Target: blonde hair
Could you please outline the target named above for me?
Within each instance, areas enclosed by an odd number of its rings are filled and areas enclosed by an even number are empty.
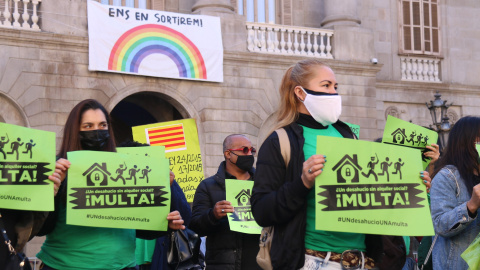
[[[277,113],[277,123],[275,126],[274,130],[284,127],[296,121],[299,117],[298,108],[300,101],[296,96],[294,90],[296,86],[305,86],[312,78],[314,75],[314,67],[327,67],[329,66],[320,61],[315,59],[306,59],[308,60],[303,60],[292,66],[288,69],[284,75],[279,89],[280,97],[280,104]]]

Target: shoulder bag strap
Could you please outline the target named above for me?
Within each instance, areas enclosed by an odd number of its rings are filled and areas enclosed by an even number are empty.
[[[288,136],[285,129],[284,128],[280,128],[280,129],[275,130],[279,138],[280,147],[281,153],[285,163],[285,165],[287,168],[290,160],[291,151],[290,144],[290,142]]]
[[[8,236],[4,225],[1,213],[0,214],[0,230],[4,239],[4,243],[7,245],[8,249],[11,254],[16,254],[14,247],[11,245],[11,241]]]

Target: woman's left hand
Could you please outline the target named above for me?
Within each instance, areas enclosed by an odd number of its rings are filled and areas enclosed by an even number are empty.
[[[167,217],[168,223],[168,227],[173,230],[185,229],[185,226],[183,225],[184,221],[181,216],[179,211],[175,210],[175,211],[170,212]]]
[[[68,168],[69,168],[71,164],[68,160],[61,158],[56,161],[55,170],[53,174],[48,177],[49,181],[50,179],[54,184],[54,195],[56,196],[59,190],[61,184],[64,180],[66,176]]]
[[[426,157],[431,158],[430,162],[428,163],[433,165],[438,159],[440,155],[439,149],[439,145],[435,144],[431,144],[431,145],[432,146],[428,145],[425,147],[431,151],[429,151],[425,152],[424,155]]]
[[[423,181],[423,182],[426,187],[427,194],[428,193],[430,193],[431,183],[431,179],[429,173],[427,171],[423,171],[421,172],[420,173],[420,177]]]

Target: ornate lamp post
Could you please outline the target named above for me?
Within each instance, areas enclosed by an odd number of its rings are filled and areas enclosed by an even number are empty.
[[[437,91],[434,96],[435,100],[425,103],[430,112],[432,118],[433,126],[429,126],[433,129],[439,134],[440,142],[440,149],[444,148],[448,139],[448,133],[451,127],[447,113],[448,108],[454,103],[447,104],[446,105],[447,101],[441,99],[441,94]]]

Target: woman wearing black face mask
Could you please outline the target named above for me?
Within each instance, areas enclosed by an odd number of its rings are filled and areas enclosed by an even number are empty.
[[[98,101],[90,99],[82,101],[73,108],[67,120],[64,130],[62,145],[58,154],[57,169],[63,181],[55,201],[55,211],[49,214],[44,226],[38,235],[48,235],[38,256],[44,264],[43,270],[60,269],[135,269],[135,237],[153,239],[167,233],[165,232],[144,231],[129,229],[116,229],[66,225],[66,187],[67,179],[65,179],[70,163],[66,158],[67,152],[81,150],[88,150],[116,152],[113,132],[110,127],[110,119],[106,110]],[[168,215],[169,229],[183,229],[183,221],[177,210]]]

